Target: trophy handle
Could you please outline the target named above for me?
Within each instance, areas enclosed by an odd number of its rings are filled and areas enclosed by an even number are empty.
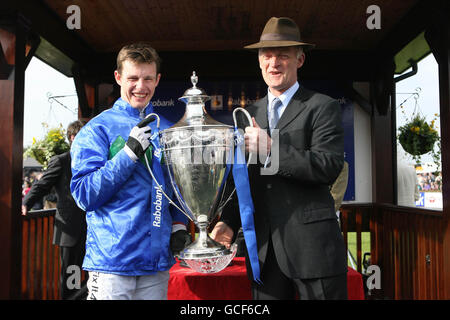
[[[249,123],[249,127],[254,127],[252,119],[248,111],[243,108],[239,107],[235,109],[234,108],[233,115],[232,113],[235,128],[237,128],[237,126],[236,113],[239,111],[243,113],[246,117]],[[221,203],[218,207],[217,211],[219,216],[220,216],[223,209],[229,201],[230,201],[236,190],[235,187],[227,199],[227,200],[222,203],[222,199],[221,198]],[[249,152],[249,155],[247,163],[246,162],[247,168],[251,162],[251,161],[253,154]],[[225,185],[223,187],[223,192],[222,196],[223,198],[225,191],[226,183],[225,181]]]
[[[237,124],[236,115],[237,111],[243,112],[249,122],[249,126],[252,127],[253,127],[253,122],[251,117],[248,111],[243,108],[239,107],[235,109],[234,108],[233,115],[232,113],[235,128],[237,128]],[[251,160],[253,154],[251,153],[249,153],[249,157],[247,163],[247,168]]]
[[[154,175],[151,169],[146,153],[144,153],[144,157],[147,168],[153,180],[156,184],[158,188],[165,197],[166,197],[170,204],[171,204],[175,207],[181,212],[185,215],[191,220],[193,219],[182,209],[167,195]],[[158,129],[157,133],[159,132],[160,124],[160,117],[155,113],[150,113],[147,117],[153,116],[156,117],[157,121],[157,129]]]
[[[160,124],[160,117],[155,113],[150,113],[145,117],[146,121],[143,121],[139,124],[138,125],[139,128],[141,128],[149,124],[149,123],[155,121],[151,119],[151,116],[154,116],[156,118],[157,122],[157,127],[159,130]]]

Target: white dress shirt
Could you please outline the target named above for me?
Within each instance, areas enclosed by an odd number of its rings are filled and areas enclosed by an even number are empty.
[[[282,104],[281,106],[277,108],[278,115],[278,119],[280,119],[282,115],[293,96],[297,91],[299,87],[299,83],[296,81],[294,85],[293,85],[279,96],[278,97],[280,100]],[[270,92],[270,89],[268,89],[268,101],[267,108],[268,116],[270,113],[270,107],[273,101],[277,97]],[[271,155],[270,152],[266,159],[264,166],[266,169],[271,160]]]
[[[293,85],[279,96],[278,97],[283,105],[277,109],[278,113],[278,119],[280,119],[283,113],[293,96],[295,94],[299,87],[299,83],[296,81],[294,85]],[[270,92],[270,89],[268,89],[268,103],[267,107],[268,113],[269,115],[271,102],[277,97]]]

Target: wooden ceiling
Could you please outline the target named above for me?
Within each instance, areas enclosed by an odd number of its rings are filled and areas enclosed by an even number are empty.
[[[75,4],[81,8],[81,29],[75,31],[95,52],[102,53],[116,52],[124,43],[143,40],[150,41],[158,51],[212,51],[241,50],[243,46],[257,41],[266,22],[272,16],[287,16],[293,18],[299,26],[304,40],[315,43],[318,50],[358,51],[375,49],[403,17],[417,4],[419,0],[278,0],[274,1],[258,0],[120,0],[97,1],[87,0],[42,0],[46,5],[59,16],[63,24],[70,15],[66,11],[69,6]],[[366,21],[370,14],[366,13],[367,7],[375,3],[381,8],[381,30],[371,30],[366,27]]]

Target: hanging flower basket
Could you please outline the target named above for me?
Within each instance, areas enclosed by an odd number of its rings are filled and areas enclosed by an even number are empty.
[[[30,157],[34,158],[43,165],[45,170],[51,157],[55,155],[61,154],[69,150],[70,148],[69,144],[65,140],[65,133],[61,125],[59,128],[53,128],[49,130],[43,140],[37,140],[33,137],[33,142],[31,146],[24,151],[24,157]]]
[[[400,104],[401,112],[405,116],[406,124],[398,128],[399,132],[398,137],[398,141],[405,151],[410,154],[417,164],[420,165],[422,155],[429,153],[438,169],[440,167],[441,149],[440,137],[435,122],[439,119],[439,114],[435,113],[434,118],[430,123],[427,122],[425,116],[421,113],[418,102],[420,96],[421,88],[417,87],[413,93]],[[410,117],[407,117],[403,104],[412,97],[415,101],[414,109]],[[437,147],[434,146],[437,142]]]
[[[415,115],[410,122],[404,125],[399,128],[399,134],[398,138],[400,143],[406,152],[410,154],[417,160],[418,156],[425,154],[429,152],[433,152],[435,143],[439,140],[439,135],[437,131],[434,127],[434,119],[429,125],[425,120],[425,118],[419,115]]]

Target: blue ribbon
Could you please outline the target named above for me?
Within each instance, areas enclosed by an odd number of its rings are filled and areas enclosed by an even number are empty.
[[[151,243],[150,247],[151,255],[156,264],[159,260],[159,256],[161,252],[161,233],[163,214],[167,205],[167,201],[156,183],[152,178],[151,205]],[[151,138],[152,150],[151,169],[157,181],[161,184],[161,188],[165,191],[165,182],[163,170],[161,164],[162,152],[159,143],[159,128],[152,128],[152,134]]]
[[[243,150],[243,145],[244,139],[242,135],[238,130],[236,126],[235,128],[234,135],[236,144],[233,167],[232,171],[238,200],[244,237],[252,270],[253,278],[257,283],[261,284],[260,275],[260,268],[257,249],[256,235],[255,231],[253,214],[254,212],[254,207],[251,195],[248,171]]]

